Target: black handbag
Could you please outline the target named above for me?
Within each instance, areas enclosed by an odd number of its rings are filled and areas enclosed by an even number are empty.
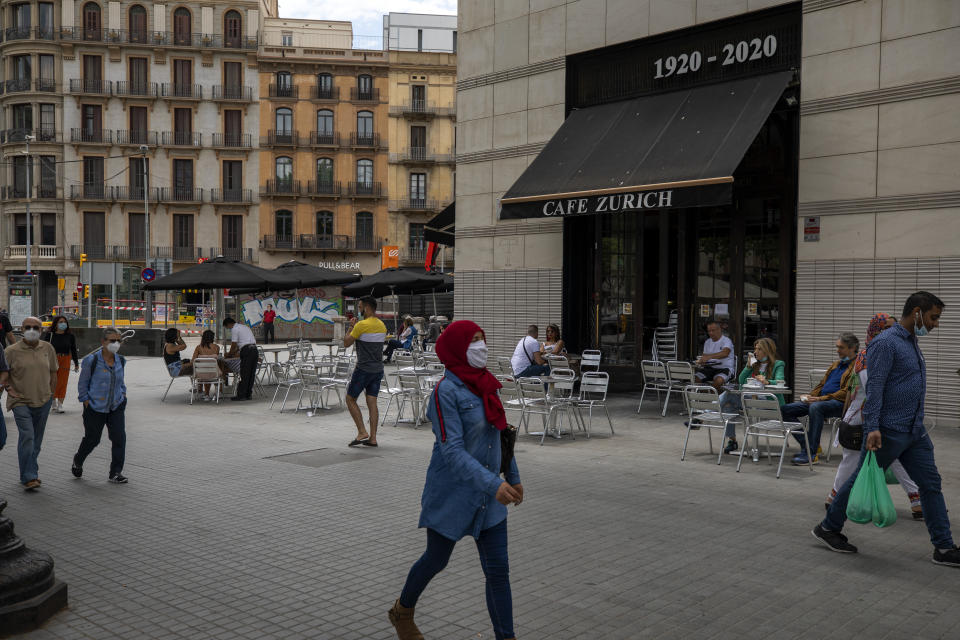
[[[516,427],[508,424],[506,428],[500,431],[501,457],[500,473],[505,475],[509,474],[510,469],[514,456],[514,450],[518,431]]]
[[[838,441],[843,448],[859,451],[862,447],[864,434],[862,425],[852,425],[842,420],[838,420]]]

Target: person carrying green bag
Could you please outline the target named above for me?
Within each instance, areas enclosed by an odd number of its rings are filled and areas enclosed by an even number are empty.
[[[884,472],[878,465],[873,451],[868,451],[850,492],[846,513],[848,519],[856,523],[863,524],[872,522],[879,527],[888,527],[896,522],[896,511],[886,485],[886,480]]]
[[[869,345],[867,350],[870,372],[867,382],[863,416],[864,445],[860,459],[860,468],[872,452],[880,469],[886,469],[898,458],[910,476],[918,485],[925,523],[934,547],[932,562],[945,566],[960,567],[960,551],[954,543],[941,486],[941,479],[935,463],[932,442],[923,425],[927,369],[917,340],[939,326],[939,320],[945,305],[937,296],[924,290],[911,295],[906,301],[899,324],[877,336]],[[812,535],[834,552],[856,553],[857,549],[842,532],[851,492],[859,474],[859,468],[857,476],[852,476],[846,481],[828,510],[825,519],[813,529]]]

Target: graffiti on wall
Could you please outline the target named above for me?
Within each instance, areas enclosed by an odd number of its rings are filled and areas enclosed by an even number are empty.
[[[264,312],[270,304],[276,313],[275,323],[296,323],[298,319],[305,323],[333,324],[333,317],[341,315],[341,299],[320,288],[306,288],[300,290],[299,301],[294,295],[268,296],[257,296],[240,303],[244,322],[254,328],[262,323]]]

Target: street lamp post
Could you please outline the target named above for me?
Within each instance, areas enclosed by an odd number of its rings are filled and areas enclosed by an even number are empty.
[[[148,165],[147,154],[149,150],[148,145],[140,145],[140,150],[142,154],[144,205],[145,245],[145,267],[151,268],[151,241],[149,211],[148,188]],[[153,318],[153,296],[152,291],[145,291],[145,313],[144,320],[146,329],[152,328]]]

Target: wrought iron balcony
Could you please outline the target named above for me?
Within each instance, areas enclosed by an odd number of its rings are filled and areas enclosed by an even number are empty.
[[[313,86],[311,89],[311,100],[324,101],[339,101],[340,92],[339,87],[327,87]]]
[[[267,135],[263,138],[261,144],[264,146],[297,146],[298,142],[298,132],[294,130],[285,130],[281,131],[269,130]]]
[[[236,148],[247,149],[252,148],[252,138],[251,134],[243,133],[214,133],[212,146],[216,148]]]
[[[111,186],[113,200],[119,202],[136,202],[143,203],[144,199],[144,188],[141,186]],[[159,188],[154,187],[147,190],[147,200],[151,203],[155,203],[159,201]]]
[[[348,195],[352,197],[361,197],[378,198],[382,197],[382,186],[380,182],[349,182],[348,191]]]
[[[289,179],[273,179],[267,181],[261,189],[261,196],[266,196],[283,197],[281,196],[294,197],[299,196],[301,192],[301,181]]]
[[[411,147],[400,153],[390,153],[390,163],[421,164],[452,163],[456,160],[453,154],[445,154],[437,153],[424,147]]]
[[[318,197],[339,197],[341,194],[341,183],[337,181],[328,181],[324,180],[320,181],[312,180],[308,182],[306,195]]]
[[[116,130],[116,145],[145,145],[156,146],[158,142],[157,132],[152,131],[132,130]]]
[[[218,101],[250,102],[254,99],[252,87],[245,86],[221,85],[213,85],[213,100]]]
[[[43,128],[45,129],[11,129],[0,131],[0,144],[8,144],[25,143],[27,135],[33,135],[35,139],[30,142],[32,143],[37,142],[41,143],[46,142],[60,142],[61,135],[55,130]]]
[[[108,145],[113,143],[113,132],[109,130],[92,130],[81,128],[71,128],[71,143],[96,144],[103,144]]]
[[[353,102],[380,102],[380,90],[377,88],[366,89],[362,90],[354,86],[350,91],[350,100]]]
[[[390,201],[388,209],[392,211],[435,211],[439,210],[440,204],[437,200],[422,198],[405,198],[407,199],[395,200]]]
[[[390,115],[395,116],[404,116],[421,118],[426,117],[453,115],[455,114],[455,107],[451,104],[441,106],[433,102],[422,100],[412,100],[401,105],[395,105],[390,107]]]
[[[271,83],[268,88],[268,94],[270,98],[281,99],[298,99],[299,95],[299,87],[296,85],[280,85],[273,83]]]
[[[104,202],[112,202],[113,195],[111,189],[101,182],[95,183],[76,185],[78,184],[70,185],[70,199],[74,200],[99,201]]]
[[[301,234],[299,235],[264,235],[261,244],[261,248],[267,250],[292,250],[296,251],[313,250],[321,250],[365,252],[375,252],[380,250],[385,240],[379,237],[358,237],[346,235],[320,234]]]
[[[69,89],[71,94],[96,95],[102,95],[107,96],[112,95],[112,82],[99,79],[85,79],[71,78],[69,84]]]
[[[351,132],[350,144],[354,147],[359,147],[376,148],[380,146],[380,138],[379,133],[357,132]]]
[[[4,37],[6,41],[30,39],[33,32],[30,26],[15,26],[6,28],[4,32]]]
[[[310,146],[337,147],[340,145],[340,141],[339,132],[317,131],[312,131],[310,134]]]
[[[171,131],[164,131],[161,136],[161,145],[166,146],[195,147],[200,147],[202,140],[202,134],[198,132]]]
[[[124,81],[116,81],[114,88],[114,95],[122,97],[147,97],[154,98],[158,97],[158,84],[154,82]]]
[[[169,99],[192,100],[201,100],[203,97],[203,88],[201,84],[173,83],[162,83],[161,97]]]
[[[6,93],[23,92],[31,91],[32,81],[28,78],[23,79],[12,79],[5,82]]]
[[[218,204],[250,204],[253,200],[252,189],[225,189],[215,188],[211,190],[211,202]]]
[[[222,256],[227,259],[244,261],[245,262],[255,262],[254,251],[252,248],[239,248],[223,247],[217,248],[208,248],[208,257],[213,257]]]
[[[203,203],[203,189],[191,187],[161,187],[159,191],[159,201],[163,202],[184,203]]]

